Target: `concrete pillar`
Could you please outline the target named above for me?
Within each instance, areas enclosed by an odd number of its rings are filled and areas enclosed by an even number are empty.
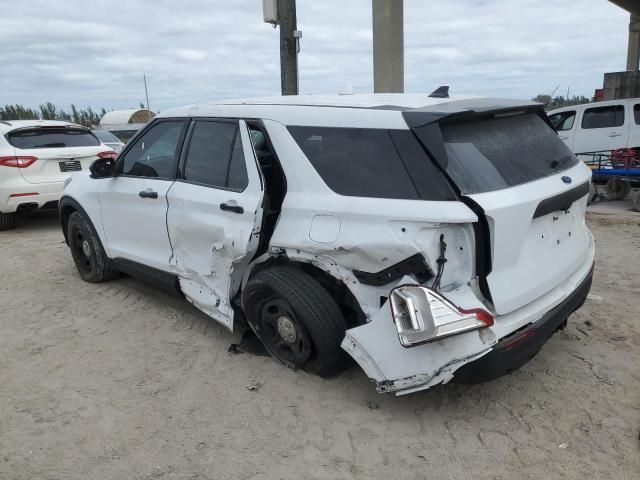
[[[629,37],[627,63],[627,71],[635,71],[639,70],[640,64],[640,15],[631,14],[629,29]]]
[[[404,93],[404,49],[403,26],[403,0],[372,0],[373,34],[374,93]]]

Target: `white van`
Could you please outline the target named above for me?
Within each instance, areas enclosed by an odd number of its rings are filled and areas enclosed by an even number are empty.
[[[640,147],[640,98],[632,98],[577,105],[556,109],[548,112],[549,119],[561,138],[575,154],[593,152],[610,151],[615,149],[627,147],[631,148]]]

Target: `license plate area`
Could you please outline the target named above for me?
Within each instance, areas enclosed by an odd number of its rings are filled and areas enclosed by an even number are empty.
[[[82,170],[82,166],[79,160],[70,159],[68,160],[58,161],[59,167],[61,172],[76,172]]]

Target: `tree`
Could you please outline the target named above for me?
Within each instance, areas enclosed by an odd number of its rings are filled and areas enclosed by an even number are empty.
[[[583,95],[566,98],[562,96],[557,96],[552,99],[550,95],[544,94],[539,94],[531,100],[545,104],[545,110],[551,110],[562,107],[567,106],[589,103],[593,102],[594,100]]]

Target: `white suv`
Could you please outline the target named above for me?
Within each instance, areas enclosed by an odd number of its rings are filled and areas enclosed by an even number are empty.
[[[31,211],[56,206],[62,192],[64,181],[74,172],[85,170],[98,158],[115,158],[116,153],[101,143],[88,129],[72,123],[61,121],[20,120],[16,121],[0,121],[0,231],[13,227],[16,212],[27,210]]]
[[[91,175],[75,176],[66,188],[60,203],[61,226],[82,279],[101,283],[124,271],[176,292],[229,329],[247,323],[277,360],[292,368],[300,367],[328,376],[345,368],[350,354],[382,391],[412,392],[456,378],[468,382],[486,381],[518,368],[536,354],[546,340],[583,303],[591,284],[595,244],[584,220],[590,173],[554,133],[541,105],[491,99],[405,95],[290,97],[196,105],[163,112],[127,145],[117,161],[97,161]]]

